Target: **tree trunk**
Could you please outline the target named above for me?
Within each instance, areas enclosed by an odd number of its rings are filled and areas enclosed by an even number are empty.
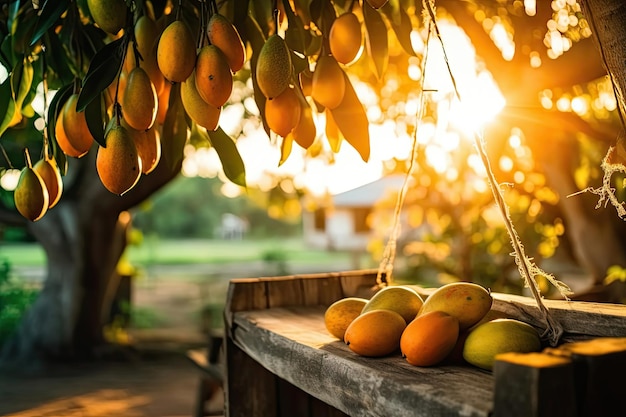
[[[95,169],[96,152],[94,148],[86,156],[80,159],[70,158],[68,172],[64,179],[64,192],[61,201],[39,221],[27,223],[27,227],[43,247],[47,260],[46,276],[41,293],[24,317],[14,337],[5,344],[0,355],[0,365],[31,368],[43,365],[47,362],[91,357],[96,349],[104,344],[103,330],[110,301],[110,295],[118,284],[110,280],[118,277],[115,271],[119,260],[126,247],[126,234],[130,225],[130,214],[125,211],[142,201],[173,179],[179,171],[182,158],[172,158],[177,163],[165,160],[150,174],[142,177],[132,191],[122,196],[113,195],[102,185]]]

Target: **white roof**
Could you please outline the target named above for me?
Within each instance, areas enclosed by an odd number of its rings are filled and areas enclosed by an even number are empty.
[[[342,193],[337,194],[332,197],[333,205],[337,207],[369,207],[373,205],[382,198],[390,193],[394,193],[400,190],[404,182],[405,176],[396,174],[380,178],[380,179]]]

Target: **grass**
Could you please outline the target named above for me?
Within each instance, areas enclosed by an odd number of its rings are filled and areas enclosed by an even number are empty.
[[[144,266],[151,265],[216,264],[234,262],[261,261],[279,253],[283,258],[291,263],[296,262],[318,262],[347,259],[350,255],[342,252],[330,252],[307,248],[301,239],[273,239],[230,241],[214,240],[175,240],[147,239],[140,245],[132,245],[127,248],[126,259],[132,264]],[[40,266],[46,264],[45,254],[39,244],[12,244],[2,243],[0,247],[0,259],[8,259],[12,266]]]

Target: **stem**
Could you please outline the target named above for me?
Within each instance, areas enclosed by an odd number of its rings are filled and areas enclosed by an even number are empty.
[[[28,168],[32,168],[32,164],[30,154],[28,148],[25,148],[24,151],[26,165]]]
[[[0,150],[1,150],[4,157],[7,162],[9,169],[14,169],[14,167],[11,162],[6,151],[6,150],[2,144],[0,142]]]

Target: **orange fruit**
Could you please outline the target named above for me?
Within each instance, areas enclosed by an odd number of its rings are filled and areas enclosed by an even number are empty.
[[[172,82],[181,82],[187,79],[195,67],[196,57],[196,53],[195,40],[189,28],[183,21],[177,20],[168,25],[163,32],[158,42],[157,51],[157,60],[158,66],[161,72],[166,79]]]
[[[49,196],[49,202],[48,209],[54,207],[60,199],[63,188],[63,184],[61,175],[56,162],[53,158],[45,157],[35,164],[33,168],[40,176],[44,182]]]
[[[490,311],[492,303],[492,298],[488,290],[478,284],[466,282],[457,282],[444,285],[433,292],[426,300],[420,309],[418,316],[433,311],[442,311],[454,316],[458,319],[461,330],[467,329],[477,323]]]
[[[400,339],[406,327],[406,322],[399,314],[393,311],[381,309],[363,313],[353,320],[346,330],[344,337],[345,342],[353,352],[363,356],[377,357],[389,355],[397,350],[400,344]]]
[[[362,310],[363,306],[367,303],[367,299],[355,297],[348,297],[339,300],[330,305],[325,311],[324,318],[325,326],[329,333],[339,339],[343,340],[347,328],[351,323],[355,319],[359,316]]]
[[[341,15],[333,22],[329,34],[329,44],[331,53],[336,60],[343,64],[349,64],[357,57],[362,46],[362,38],[361,25],[355,14],[349,12]]]
[[[343,71],[335,59],[331,56],[326,55],[320,57],[317,62],[313,76],[311,90],[311,95],[313,99],[324,106],[329,109],[333,109],[339,106],[343,100],[345,92],[345,81]]]
[[[208,21],[207,32],[210,44],[214,45],[223,52],[230,68],[232,72],[236,72],[243,67],[246,58],[244,45],[236,28],[221,14],[215,12]]]
[[[137,153],[133,138],[126,128],[121,125],[114,123],[108,130],[105,136],[106,147],[99,147],[97,152],[96,163],[97,172],[103,185],[111,192],[118,195],[122,195],[131,189],[139,180],[142,170],[142,162]]]
[[[214,45],[207,45],[202,48],[199,53],[197,58],[195,70],[195,82],[197,90],[203,100],[214,107],[218,108],[225,104],[229,98],[232,91],[233,83],[232,74],[225,55]]]
[[[155,125],[153,125],[149,130],[137,130],[129,126],[125,120],[121,120],[121,124],[128,132],[133,139],[138,155],[142,162],[141,166],[143,174],[147,174],[153,171],[158,164],[161,156],[161,145],[159,135]]]
[[[298,123],[292,131],[292,134],[294,139],[298,145],[305,149],[309,148],[313,143],[316,137],[316,127],[313,118],[311,106],[301,106],[301,111],[299,121]]]
[[[197,85],[195,79],[195,72],[192,72],[189,78],[181,84],[181,88],[180,93],[182,104],[189,117],[199,125],[209,130],[216,130],[221,112],[221,107],[212,106],[202,99],[197,89]]]
[[[455,346],[459,335],[459,323],[456,318],[446,313],[438,311],[433,311],[417,317],[407,326],[402,335],[400,342],[400,347],[403,357],[411,364],[417,366],[430,366],[435,365],[442,361],[451,353]]]
[[[265,118],[270,129],[282,137],[286,137],[297,125],[300,118],[301,104],[293,88],[286,88],[283,92],[273,99],[265,101]]]
[[[140,130],[147,130],[152,126],[156,118],[157,104],[157,98],[155,89],[148,75],[144,69],[140,67],[135,67],[129,74],[122,100],[122,110],[124,118],[129,125],[135,129]]]
[[[76,106],[79,94],[74,92],[69,98],[64,105],[62,110],[63,116],[62,120],[63,130],[70,146],[66,149],[61,149],[68,155],[74,157],[82,157],[88,152],[92,145],[94,140],[88,128],[84,112],[77,112]],[[61,142],[58,143],[61,147]]]

